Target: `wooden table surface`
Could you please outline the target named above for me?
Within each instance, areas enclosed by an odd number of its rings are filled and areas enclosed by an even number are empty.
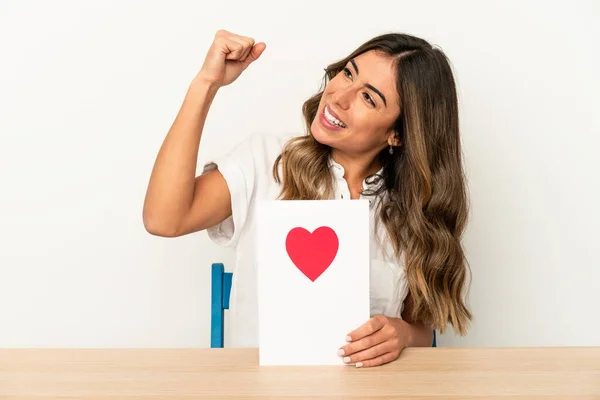
[[[441,399],[472,400],[477,399],[528,400],[545,399],[600,399],[600,347],[584,348],[409,348],[396,361],[376,368],[357,368],[349,366],[323,367],[258,367],[258,351],[250,349],[0,349],[0,400],[44,399],[129,400],[149,399],[153,400],[220,399],[246,400],[255,399]]]

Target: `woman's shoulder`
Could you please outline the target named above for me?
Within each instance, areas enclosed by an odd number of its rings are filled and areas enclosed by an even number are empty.
[[[281,153],[288,141],[301,135],[293,133],[261,132],[255,132],[248,135],[238,143],[234,152],[252,159],[254,165],[272,166],[272,165]]]
[[[251,147],[258,153],[273,154],[279,155],[287,142],[291,139],[300,135],[296,133],[272,132],[256,132],[249,134],[246,139]]]
[[[227,169],[239,171],[244,175],[256,173],[272,166],[274,162],[280,154],[286,143],[291,139],[300,135],[289,133],[257,132],[252,132],[239,139],[229,139],[229,148],[224,149],[210,156],[210,161],[206,162],[204,169],[205,172],[218,166],[221,170]]]

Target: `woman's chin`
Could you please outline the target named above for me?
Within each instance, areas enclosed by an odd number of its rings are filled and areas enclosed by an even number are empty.
[[[312,125],[311,128],[311,134],[315,140],[321,144],[326,145],[330,145],[330,138],[328,134],[325,129],[321,126],[320,126],[319,122],[315,120]]]

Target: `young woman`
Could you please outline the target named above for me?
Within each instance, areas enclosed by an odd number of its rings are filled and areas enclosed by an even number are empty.
[[[371,204],[371,317],[364,325],[340,339],[341,347],[334,350],[348,363],[361,367],[380,365],[395,360],[406,346],[431,346],[434,328],[444,333],[449,322],[460,335],[465,335],[471,316],[463,298],[468,284],[468,267],[460,241],[467,219],[468,203],[462,166],[456,89],[451,69],[444,54],[424,40],[406,34],[385,34],[367,41],[345,58],[326,67],[323,88],[303,104],[307,134],[289,138],[273,135],[252,135],[229,153],[205,165],[203,173],[195,177],[200,139],[210,106],[219,89],[234,82],[247,67],[261,56],[267,45],[221,29],[216,35],[201,69],[190,85],[182,106],[159,151],[151,176],[144,205],[143,217],[146,230],[156,236],[175,237],[204,230],[218,243],[235,248],[237,255],[231,297],[230,343],[232,347],[257,347],[257,308],[254,258],[253,211],[256,201],[262,199],[369,199]]]

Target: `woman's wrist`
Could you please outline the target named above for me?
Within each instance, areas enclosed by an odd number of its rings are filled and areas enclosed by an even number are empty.
[[[412,326],[404,320],[400,318],[390,318],[395,328],[397,333],[401,349],[402,348],[412,347],[414,334]]]

